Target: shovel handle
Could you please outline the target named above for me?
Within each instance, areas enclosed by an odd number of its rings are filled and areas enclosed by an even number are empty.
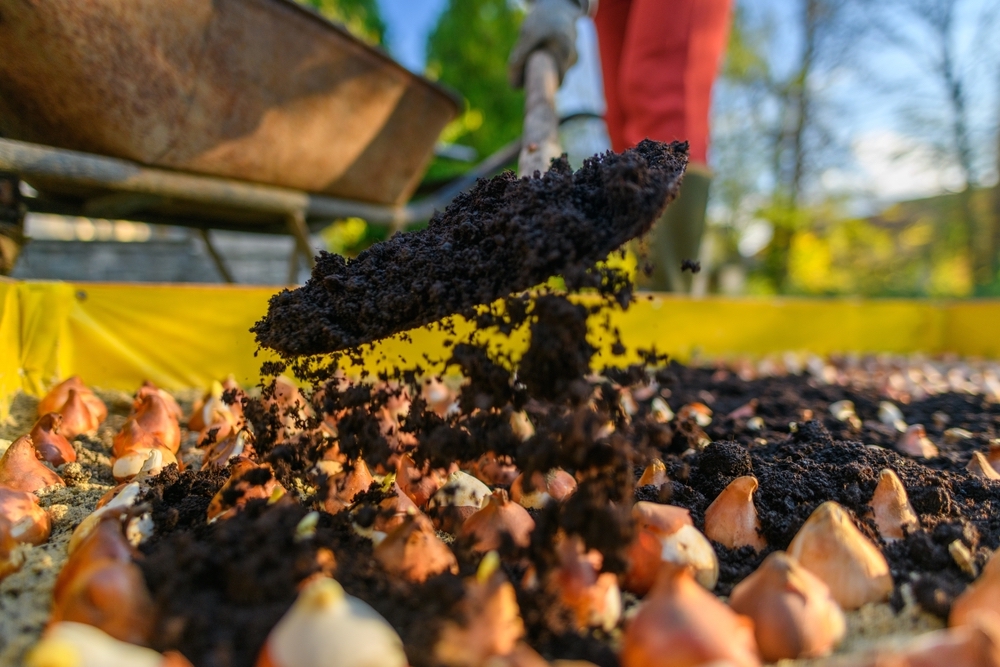
[[[562,152],[558,135],[558,117],[555,106],[555,96],[559,86],[558,70],[554,57],[547,51],[543,49],[534,51],[529,57],[525,69],[525,88],[526,94],[525,113],[518,173],[522,176],[532,176],[536,170],[543,173],[549,168],[551,160],[560,156]]]

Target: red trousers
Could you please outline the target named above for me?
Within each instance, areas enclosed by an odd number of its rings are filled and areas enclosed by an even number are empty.
[[[709,118],[712,88],[727,41],[732,0],[600,0],[596,20],[607,104],[607,125],[614,150],[620,152],[646,138],[662,141],[687,140],[690,144],[691,163],[706,164],[709,139]]]

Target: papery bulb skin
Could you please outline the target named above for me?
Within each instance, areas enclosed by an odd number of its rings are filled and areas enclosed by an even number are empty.
[[[106,405],[89,387],[85,385],[79,376],[73,376],[53,387],[40,401],[37,408],[39,416],[53,412],[60,412],[68,400],[70,390],[75,390],[82,401],[87,405],[89,412],[97,418],[98,424],[106,419],[108,413]],[[69,438],[76,437],[63,433]]]
[[[622,667],[697,667],[716,663],[739,667],[760,667],[752,621],[737,614],[694,581],[688,568],[678,567],[668,563],[664,565],[652,590],[626,628],[620,659]]]
[[[993,613],[1000,620],[1000,557],[994,552],[976,580],[965,589],[955,600],[952,605],[949,617],[949,626],[954,627],[970,624],[976,614]]]
[[[622,581],[622,588],[638,596],[643,597],[649,592],[655,582],[656,577],[663,562],[661,557],[662,547],[659,537],[648,529],[638,529],[627,553],[628,566]]]
[[[460,531],[461,535],[474,537],[475,541],[473,547],[476,551],[483,553],[499,549],[503,543],[503,535],[508,535],[515,546],[526,549],[530,543],[531,533],[536,525],[530,514],[525,508],[509,499],[505,490],[499,489],[492,493],[484,507],[470,517],[463,523]]]
[[[39,643],[29,651],[25,658],[25,667],[192,667],[190,662],[177,652],[161,653],[115,639],[97,628],[86,624],[70,622],[60,622],[50,625]]]
[[[418,466],[411,455],[407,453],[400,456],[396,471],[396,482],[402,490],[413,502],[418,508],[423,508],[431,497],[447,481],[447,477],[438,470],[432,469],[428,464]]]
[[[464,582],[465,596],[459,606],[464,621],[446,621],[434,648],[434,657],[436,662],[447,667],[478,667],[494,656],[508,656],[514,651],[520,638],[524,635],[524,625],[519,612],[515,590],[499,567],[500,560],[496,552],[490,552],[482,561],[475,576],[467,578]]]
[[[569,473],[561,469],[553,469],[543,474],[537,471],[531,475],[531,491],[525,490],[525,476],[522,472],[513,482],[510,489],[510,499],[529,509],[541,509],[551,500],[558,502],[566,499],[576,490],[577,482]]]
[[[76,389],[70,389],[67,400],[58,411],[62,418],[61,430],[66,438],[73,439],[81,435],[95,433],[100,425],[102,420],[83,399]]]
[[[488,452],[475,461],[468,465],[468,472],[486,484],[492,486],[510,486],[516,480],[520,473],[509,457],[501,457],[492,452]]]
[[[178,451],[180,444],[180,426],[169,404],[157,393],[148,393],[139,400],[139,405],[132,417],[144,431],[149,432],[174,454]]]
[[[433,526],[428,518],[418,514],[406,517],[402,524],[390,531],[374,550],[374,558],[386,571],[412,582],[422,582],[434,575],[447,571],[458,573],[458,563],[450,548],[439,539]]]
[[[767,541],[760,533],[761,527],[753,501],[753,495],[759,486],[756,478],[749,476],[735,478],[705,511],[705,533],[708,538],[732,549],[748,546],[759,552],[767,547]]]
[[[64,596],[64,593],[81,569],[95,562],[110,560],[121,562],[131,562],[135,552],[125,537],[121,520],[112,513],[99,517],[95,526],[80,540],[78,545],[71,553],[60,571],[53,589],[53,598],[57,605]]]
[[[470,474],[460,471],[456,471],[450,475],[447,481],[432,497],[427,504],[427,513],[438,529],[455,535],[467,519],[484,507],[491,494],[490,488]]]
[[[622,613],[621,595],[616,575],[610,572],[602,572],[603,558],[598,550],[586,550],[583,540],[577,535],[562,535],[557,538],[556,550],[559,561],[558,567],[548,574],[547,585],[551,592],[558,596],[563,605],[573,613],[577,630],[582,631],[595,627],[609,631],[617,625]]]
[[[975,452],[966,468],[969,473],[978,478],[990,481],[996,481],[1000,480],[1000,473],[995,470],[985,455],[980,452]]]
[[[654,459],[645,469],[637,484],[638,487],[647,486],[652,486],[659,488],[670,482],[665,464],[659,459]]]
[[[28,544],[37,545],[45,543],[49,538],[51,531],[51,520],[47,512],[38,505],[36,497],[31,492],[17,490],[0,485],[0,579],[18,568],[9,559],[14,548],[20,544]]]
[[[58,413],[48,413],[41,416],[34,425],[29,434],[39,459],[46,461],[57,467],[66,463],[77,461],[76,453],[71,443],[61,432],[62,416]]]
[[[307,585],[300,593],[296,601],[269,634],[255,667],[406,667],[407,661],[400,638],[383,617],[363,601],[347,594],[336,580],[320,577]]]
[[[896,449],[901,453],[914,458],[933,458],[939,456],[939,451],[936,445],[927,438],[925,429],[920,423],[907,427],[896,443]]]
[[[907,533],[911,533],[919,528],[920,524],[916,513],[909,501],[905,488],[896,473],[889,469],[883,469],[880,473],[880,478],[871,502],[872,514],[880,535],[887,542],[903,539]]]
[[[170,393],[156,386],[153,382],[146,380],[139,389],[133,402],[133,412],[138,411],[139,407],[146,396],[155,394],[164,402],[171,416],[179,422],[183,420],[183,412],[176,400]]]
[[[66,583],[52,609],[51,622],[56,623],[63,621],[83,623],[100,629],[112,637],[132,644],[145,645],[151,637],[154,618],[154,606],[141,571],[132,561],[125,562],[115,559],[103,559],[83,564]]]
[[[632,515],[638,530],[648,530],[658,537],[661,543],[661,561],[673,563],[680,566],[689,566],[693,568],[695,579],[709,590],[713,590],[718,580],[719,570],[718,558],[708,539],[694,527],[689,511],[683,508],[644,501],[640,501],[633,506]]]
[[[778,551],[769,555],[755,572],[734,587],[729,602],[732,609],[754,621],[755,636],[762,657],[768,662],[789,659],[817,658],[829,654],[843,638],[846,632],[846,622],[842,611],[825,584],[784,552]]]
[[[255,499],[272,501],[285,495],[285,489],[274,475],[274,471],[269,464],[257,464],[247,459],[238,458],[230,466],[230,478],[213,498],[208,508],[207,515],[208,520],[228,519],[233,516],[248,502]],[[231,490],[243,493],[231,504],[227,498]]]
[[[351,505],[355,496],[368,490],[371,485],[375,480],[363,458],[358,457],[349,471],[344,471],[327,481],[329,492],[324,504],[324,509],[331,514],[335,514]]]
[[[837,602],[846,611],[857,609],[867,603],[885,600],[893,590],[893,582],[888,564],[879,549],[858,530],[843,507],[831,500],[820,505],[810,516],[789,545],[788,554],[828,586]]]
[[[14,441],[0,459],[0,485],[19,491],[34,492],[50,486],[65,486],[61,477],[38,460],[35,448],[30,437],[26,435]]]

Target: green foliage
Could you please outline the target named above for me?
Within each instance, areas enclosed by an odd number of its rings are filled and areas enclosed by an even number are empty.
[[[300,2],[317,10],[329,19],[344,24],[351,33],[370,44],[375,45],[381,45],[384,41],[386,26],[381,16],[378,5],[377,0],[297,0]]]
[[[524,97],[523,92],[512,90],[507,81],[507,58],[516,39],[522,17],[521,12],[506,0],[450,0],[429,40],[427,75],[458,91],[466,99],[466,112],[445,131],[444,139],[472,146],[478,151],[480,160],[520,135],[523,121]],[[439,176],[465,168],[438,163],[434,170]]]

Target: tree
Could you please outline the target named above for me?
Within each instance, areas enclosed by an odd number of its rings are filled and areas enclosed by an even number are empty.
[[[312,7],[331,20],[344,24],[351,33],[369,43],[375,45],[383,44],[386,30],[386,26],[381,16],[378,5],[377,0],[298,0],[304,4]]]
[[[874,73],[877,79],[896,94],[898,116],[904,127],[934,149],[942,169],[957,168],[961,181],[956,219],[964,238],[965,250],[977,293],[996,291],[1000,266],[1000,232],[992,215],[983,215],[973,203],[973,189],[979,184],[992,142],[985,141],[985,128],[977,127],[974,111],[985,82],[982,75],[985,69],[996,69],[997,57],[993,34],[997,26],[997,8],[988,3],[963,0],[856,0],[867,14],[869,30],[867,47],[887,49],[905,58],[912,66],[896,68],[892,73]]]
[[[466,113],[447,132],[447,139],[458,140],[475,148],[481,157],[492,153],[521,134],[523,120],[524,94],[510,88],[507,78],[507,58],[517,36],[522,14],[509,0],[450,0],[429,40],[427,74],[459,92],[466,100]]]
[[[787,289],[789,259],[796,233],[808,215],[803,207],[814,175],[831,159],[836,147],[831,134],[826,128],[827,101],[818,75],[833,67],[842,47],[844,34],[840,16],[844,0],[797,0],[791,17],[786,17],[779,28],[773,16],[750,17],[746,5],[738,5],[715,113],[713,144],[721,179],[718,187],[732,216],[748,216],[737,209],[750,201],[755,205],[752,215],[768,221],[774,234],[763,254],[763,272],[773,292]],[[788,23],[796,28],[793,38],[789,37]],[[740,183],[734,182],[734,174],[742,174]]]

